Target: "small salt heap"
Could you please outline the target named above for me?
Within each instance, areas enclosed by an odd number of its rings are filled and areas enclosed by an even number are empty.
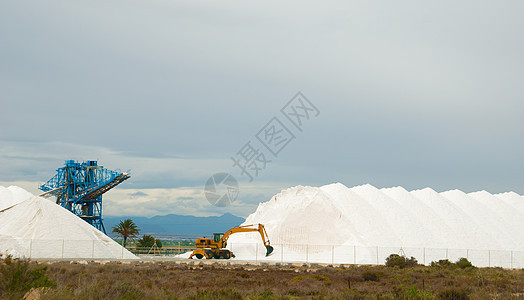
[[[7,188],[0,186],[0,255],[11,255],[15,257],[46,258],[80,258],[103,259],[136,259],[137,257],[114,241],[103,233],[69,211],[49,200],[34,195],[16,186],[11,186]]]

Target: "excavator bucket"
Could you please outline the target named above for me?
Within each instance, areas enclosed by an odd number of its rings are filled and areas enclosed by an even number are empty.
[[[266,256],[268,256],[273,252],[274,248],[271,246],[266,246],[266,251],[267,249]]]

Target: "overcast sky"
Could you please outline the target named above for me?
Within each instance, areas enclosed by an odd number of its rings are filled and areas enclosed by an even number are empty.
[[[349,187],[367,183],[380,187],[402,186],[409,190],[430,187],[438,191],[460,189],[467,192],[485,190],[493,193],[513,191],[524,195],[524,55],[524,1],[289,1],[285,2],[136,0],[102,1],[14,1],[0,1],[0,185],[18,184],[36,193],[37,182],[46,182],[67,159],[94,160],[111,169],[131,170],[132,178],[104,196],[105,215],[160,215],[170,213],[206,216],[229,212],[245,217],[282,189],[297,185],[321,186],[339,181]],[[266,153],[270,162],[251,183],[230,160],[248,142],[258,146],[255,135],[275,116],[296,136],[276,157]],[[221,209],[209,204],[202,193],[206,180],[215,172],[228,172],[239,180],[240,193],[233,205]],[[280,111],[300,90],[321,113],[305,122],[301,132],[292,126]]]

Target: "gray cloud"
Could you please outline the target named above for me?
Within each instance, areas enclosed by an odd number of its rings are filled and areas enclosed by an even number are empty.
[[[244,195],[249,207],[288,186],[299,184],[319,185],[339,181],[349,186],[368,182],[379,187],[402,185],[409,189],[430,186],[438,190],[458,188],[470,191],[484,189],[494,192],[513,190],[522,194],[523,113],[524,37],[519,33],[524,24],[521,14],[524,4],[519,1],[480,1],[420,3],[404,1],[388,3],[334,1],[321,3],[305,1],[250,3],[235,1],[223,6],[213,2],[171,1],[102,1],[30,3],[10,0],[0,3],[0,104],[0,181],[46,181],[66,159],[97,159],[107,168],[131,169],[133,178],[119,187],[125,189],[168,189],[192,187],[197,192],[209,176],[216,172],[230,172],[246,186],[246,181],[229,159],[266,124],[299,89],[322,111],[254,181],[259,190]],[[206,213],[218,213],[214,207],[194,206]]]
[[[140,191],[136,192],[135,192],[128,194],[133,197],[148,196],[148,194]]]

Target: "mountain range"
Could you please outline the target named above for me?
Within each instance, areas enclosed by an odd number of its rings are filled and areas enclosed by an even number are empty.
[[[227,213],[221,216],[199,217],[188,215],[182,215],[170,214],[162,216],[146,217],[118,217],[108,216],[103,218],[104,226],[108,235],[113,236],[112,231],[113,226],[117,225],[121,220],[132,219],[140,230],[140,235],[145,234],[153,234],[167,236],[199,236],[201,235],[210,236],[215,232],[225,232],[229,229],[237,226],[244,222],[246,219]]]

